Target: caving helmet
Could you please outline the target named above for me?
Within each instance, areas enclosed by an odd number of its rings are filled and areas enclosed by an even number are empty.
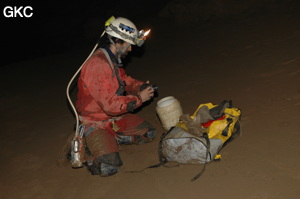
[[[127,42],[130,44],[135,45],[141,46],[144,42],[146,36],[143,30],[139,31],[137,29],[134,23],[127,19],[122,17],[115,18],[113,15],[112,17],[107,20],[105,24],[105,32],[109,35],[113,37],[118,38]]]

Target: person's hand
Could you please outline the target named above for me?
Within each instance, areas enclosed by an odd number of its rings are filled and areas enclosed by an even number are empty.
[[[142,100],[143,103],[151,99],[154,95],[154,89],[150,86],[149,86],[144,89],[145,90],[140,91],[139,95],[141,100]]]

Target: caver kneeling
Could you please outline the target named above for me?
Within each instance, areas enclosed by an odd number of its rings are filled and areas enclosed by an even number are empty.
[[[122,66],[121,58],[127,55],[132,49],[131,45],[141,45],[145,38],[144,31],[138,31],[136,27],[132,22],[125,18],[117,18],[111,17],[105,24],[105,31],[99,41],[98,48],[87,60],[83,65],[80,76],[78,80],[78,90],[76,108],[79,115],[81,134],[81,138],[84,142],[86,157],[81,159],[93,175],[109,176],[118,172],[122,163],[119,152],[118,144],[137,144],[150,142],[155,136],[155,130],[150,124],[139,117],[131,113],[145,102],[150,100],[154,95],[154,90],[148,81],[140,81],[126,75],[124,68]]]

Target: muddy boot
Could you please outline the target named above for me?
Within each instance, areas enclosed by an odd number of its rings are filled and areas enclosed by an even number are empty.
[[[122,134],[124,133],[118,133],[118,137],[117,135],[116,139],[118,143],[118,144],[123,145],[121,144],[125,144],[127,145],[132,144],[134,143],[134,139],[133,136],[127,136]]]
[[[85,164],[89,171],[92,175],[99,175],[103,177],[110,176],[111,176],[117,173],[120,169],[122,165],[123,164],[121,160],[118,152],[113,152],[115,153],[108,154],[101,156],[98,157],[93,160],[88,160]]]
[[[111,165],[108,165],[104,163],[101,163],[100,168],[100,172],[101,172],[100,176],[104,177],[109,176],[111,176],[115,174],[119,171],[120,171],[120,167],[116,167]]]
[[[151,142],[155,137],[156,135],[156,133],[154,129],[153,129],[151,130],[150,130],[147,132],[142,136],[139,135],[135,136],[134,137],[135,142],[138,144],[142,144]]]

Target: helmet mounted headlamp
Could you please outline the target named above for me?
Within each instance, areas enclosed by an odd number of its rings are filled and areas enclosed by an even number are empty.
[[[146,39],[146,36],[150,33],[151,29],[149,29],[149,30],[145,32],[144,30],[140,30],[138,34],[138,36],[136,40],[136,45],[140,47],[140,45],[141,47]]]
[[[146,40],[146,36],[149,34],[150,30],[144,32],[144,30],[140,30],[138,33],[134,24],[128,20],[124,18],[122,18],[126,22],[130,24],[121,23],[120,21],[122,20],[117,20],[121,18],[117,18],[116,20],[114,16],[112,16],[106,21],[105,26],[105,32],[110,35],[126,41],[131,44],[139,46],[139,47],[143,45],[144,41]]]

